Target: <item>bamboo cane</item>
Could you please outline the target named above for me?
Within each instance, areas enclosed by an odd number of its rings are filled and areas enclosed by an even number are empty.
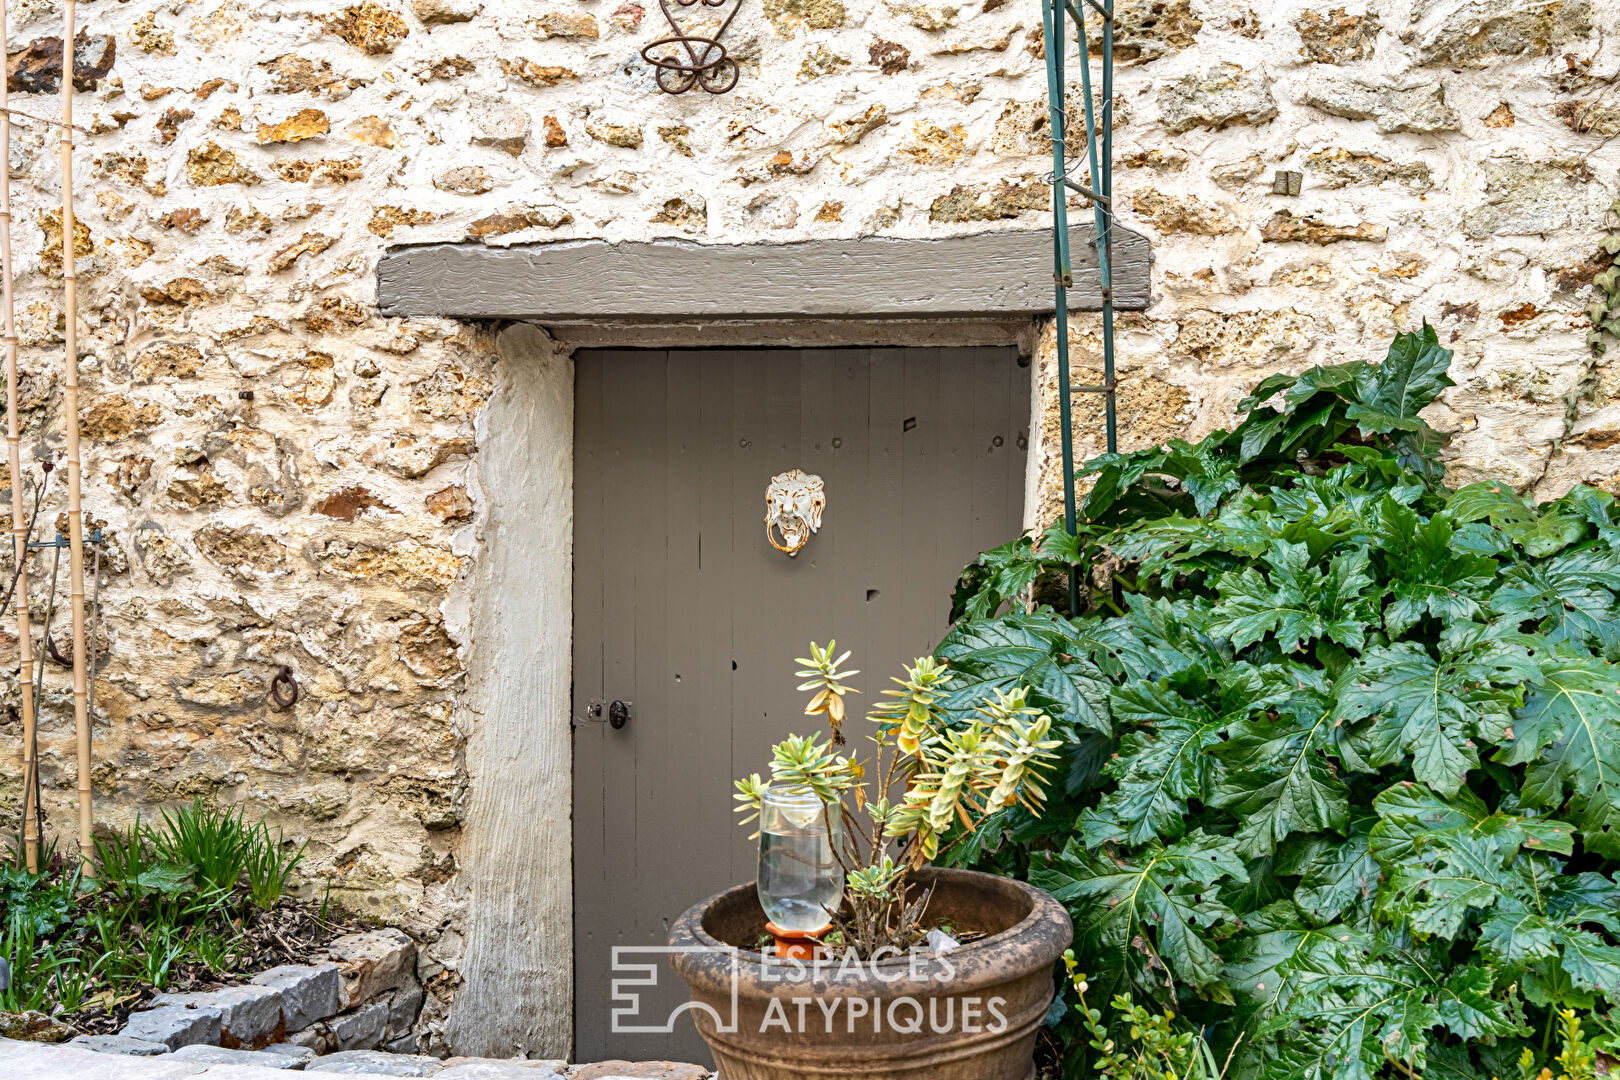
[[[85,622],[84,533],[81,491],[78,366],[76,340],[76,315],[77,309],[72,168],[74,38],[77,0],[65,0],[62,77],[62,115],[60,141],[62,184],[62,223],[65,323],[65,359],[66,467],[68,486],[68,528],[70,544],[70,606],[72,633],[73,694],[77,750],[77,787],[79,811],[79,849],[85,875],[94,877],[90,718],[88,714],[87,661]]]
[[[17,579],[14,596],[20,655],[19,682],[22,735],[22,761],[25,792],[23,833],[26,864],[30,874],[39,872],[39,815],[36,803],[35,760],[36,723],[33,687],[33,657],[26,562],[29,518],[24,509],[18,410],[18,341],[15,324],[9,168],[0,167],[0,311],[3,315],[4,362],[7,391],[7,447]],[[10,161],[11,131],[7,80],[0,77],[0,163]],[[5,4],[0,0],[0,43],[8,40]]]

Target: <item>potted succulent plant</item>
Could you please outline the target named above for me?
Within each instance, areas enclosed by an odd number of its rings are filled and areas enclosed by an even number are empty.
[[[673,963],[692,991],[694,1021],[713,1052],[721,1080],[842,1076],[1024,1080],[1033,1074],[1033,1043],[1054,995],[1054,967],[1073,937],[1069,916],[1052,896],[1021,882],[974,872],[933,868],[929,863],[971,834],[987,815],[1016,803],[1037,809],[1057,742],[1048,717],[1028,704],[1024,688],[993,689],[967,711],[942,707],[953,672],[931,657],[916,660],[871,713],[873,755],[865,760],[841,752],[850,672],[831,642],[800,662],[808,714],[826,716],[832,734],[791,737],[774,747],[769,780],[754,775],[736,784],[745,824],[757,821],[762,864],[758,882],[733,888],[691,908],[672,929]]]

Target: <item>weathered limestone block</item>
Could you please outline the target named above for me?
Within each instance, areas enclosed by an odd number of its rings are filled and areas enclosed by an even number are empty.
[[[61,37],[43,37],[31,41],[23,49],[7,55],[6,74],[9,90],[14,93],[35,94],[57,93],[60,89],[63,51]],[[90,36],[87,29],[81,29],[74,38],[73,83],[77,91],[94,91],[110,72],[116,59],[116,39],[110,35]]]
[[[196,346],[182,342],[162,341],[149,346],[137,355],[131,366],[131,374],[140,382],[150,382],[160,379],[178,379],[190,377],[196,374],[204,363],[204,355]]]
[[[253,977],[251,983],[275,989],[281,995],[281,1008],[285,1029],[289,1032],[299,1031],[318,1021],[337,1014],[341,1009],[341,976],[337,963],[327,963],[318,965],[285,965],[272,968]]]
[[[289,1034],[285,1045],[302,1050],[307,1050],[313,1055],[329,1054],[335,1050],[335,1044],[325,1023],[320,1021],[303,1030]]]
[[[409,27],[398,13],[371,0],[360,3],[322,20],[326,32],[336,36],[365,53],[375,55],[391,52],[409,33]]]
[[[845,25],[847,16],[845,6],[840,0],[765,0],[763,10],[766,18],[772,25],[778,35],[784,38],[793,38],[800,29],[824,30],[837,28]]]
[[[1380,26],[1375,14],[1349,15],[1341,7],[1330,10],[1325,16],[1313,11],[1301,12],[1293,24],[1301,39],[1300,59],[1313,63],[1340,64],[1372,58],[1375,54],[1375,45]]]
[[[224,148],[211,140],[202,146],[193,148],[187,155],[187,172],[192,184],[199,187],[218,186],[236,183],[250,185],[259,182],[259,176],[240,163],[234,151]]]
[[[1324,222],[1314,216],[1299,217],[1286,210],[1279,210],[1262,229],[1262,239],[1271,242],[1305,242],[1323,245],[1349,240],[1358,241],[1383,242],[1387,234],[1387,227],[1363,221],[1355,225],[1337,225]]]
[[[290,572],[287,562],[288,550],[281,542],[251,526],[235,528],[221,524],[211,524],[193,533],[193,540],[198,550],[210,561],[235,578],[248,582],[255,582],[285,575]]]
[[[447,548],[435,545],[424,545],[413,539],[407,539],[385,546],[330,541],[318,554],[322,573],[353,581],[383,581],[403,589],[443,591],[460,578],[468,561],[466,557],[457,555]]]
[[[579,79],[578,73],[568,68],[557,65],[545,65],[523,58],[512,59],[502,58],[499,63],[503,74],[516,78],[532,86],[547,88],[555,86],[562,82]]]
[[[427,26],[469,22],[482,11],[482,4],[475,0],[413,0],[413,12]]]
[[[884,0],[884,5],[893,16],[906,21],[916,28],[927,31],[941,31],[956,25],[960,11],[960,7],[945,5],[936,6],[918,3],[898,2],[894,0]]]
[[[1591,0],[1468,0],[1460,5],[1454,0],[1421,0],[1412,8],[1412,27],[1402,35],[1403,41],[1417,46],[1421,63],[1432,65],[1483,67],[1505,57],[1555,54],[1573,42],[1585,39],[1593,28]]]
[[[1553,108],[1553,113],[1577,134],[1588,134],[1605,138],[1620,135],[1620,105],[1610,100],[1606,94],[1591,98],[1558,102]]]
[[[168,1006],[133,1013],[120,1034],[129,1038],[162,1044],[172,1051],[186,1045],[199,1044],[216,1045],[220,1040],[222,1012],[219,1008]]]
[[[328,951],[340,970],[342,982],[339,1002],[347,1009],[400,987],[412,976],[416,953],[415,943],[409,936],[396,929],[389,928],[339,937],[329,944]]]
[[[1306,103],[1329,114],[1350,119],[1374,119],[1379,133],[1405,132],[1430,133],[1457,130],[1458,118],[1445,100],[1443,86],[1437,81],[1427,80],[1406,86],[1381,85],[1354,78],[1312,78],[1306,85]]]
[[[574,220],[573,215],[561,207],[550,205],[520,205],[507,208],[499,212],[477,219],[468,226],[467,239],[485,240],[533,228],[555,229]]]
[[[488,170],[479,166],[458,166],[443,171],[434,176],[433,183],[435,188],[457,194],[472,196],[484,194],[493,189],[494,181]]]
[[[121,1034],[113,1035],[81,1035],[69,1041],[68,1045],[91,1050],[102,1053],[142,1057],[170,1053],[170,1048],[163,1043],[136,1038]]]
[[[276,143],[294,143],[325,136],[330,133],[330,124],[326,114],[318,109],[305,107],[282,121],[274,124],[260,123],[257,130],[257,142],[261,144]]]
[[[1262,124],[1276,117],[1278,113],[1268,80],[1261,71],[1247,71],[1233,63],[1222,63],[1198,72],[1193,72],[1158,88],[1157,97],[1161,124],[1172,133],[1181,133],[1196,127],[1218,129],[1235,124]]]
[[[528,113],[519,106],[497,99],[489,99],[475,106],[472,117],[473,143],[501,150],[515,157],[523,154],[530,131],[530,119]]]
[[[339,1051],[354,1050],[370,1050],[378,1048],[385,1038],[389,1017],[389,1004],[385,1001],[373,1001],[333,1019],[327,1025]]]
[[[208,1065],[223,1065],[252,1066],[260,1068],[280,1070],[299,1070],[304,1064],[295,1058],[277,1054],[204,1045],[188,1045],[175,1050],[173,1056],[181,1060],[192,1061]]]
[[[270,1044],[282,1031],[281,993],[271,987],[256,985],[226,987],[203,993],[162,994],[154,998],[154,1006],[217,1011],[220,1019],[219,1045],[233,1048],[240,1046],[252,1049]]]
[[[1114,52],[1116,63],[1122,66],[1149,62],[1194,46],[1203,23],[1193,11],[1190,0],[1122,0],[1113,7],[1116,22]],[[1092,17],[1087,23],[1094,57],[1100,54],[1101,23]]]
[[[660,210],[649,219],[653,223],[671,225],[684,232],[695,234],[705,231],[707,224],[707,203],[702,196],[694,192],[666,199]]]
[[[1237,226],[1232,217],[1217,207],[1206,203],[1194,196],[1179,197],[1166,194],[1154,188],[1145,188],[1132,195],[1132,209],[1144,217],[1160,234],[1179,233],[1213,236],[1234,232]]]
[[[1463,229],[1468,238],[1480,240],[1496,235],[1524,235],[1545,234],[1568,228],[1595,229],[1611,198],[1600,183],[1582,181],[1576,162],[1535,162],[1513,157],[1485,161],[1485,202],[1463,214]]]
[[[587,120],[585,127],[587,133],[597,140],[613,146],[635,149],[641,147],[643,142],[643,132],[640,124],[626,117],[602,116],[598,115]]]
[[[398,1055],[366,1050],[356,1050],[337,1053],[319,1058],[306,1067],[306,1072],[363,1075],[369,1074],[399,1077],[424,1077],[432,1075],[440,1069],[440,1059],[426,1056]]]
[[[1375,185],[1393,181],[1414,192],[1426,191],[1434,187],[1429,165],[1420,161],[1396,162],[1372,153],[1357,153],[1342,147],[1332,147],[1309,154],[1305,162],[1305,169],[1313,174],[1315,187],[1338,188],[1355,185]]]
[[[1003,180],[995,183],[969,186],[957,185],[948,193],[935,199],[930,206],[930,220],[937,223],[958,223],[1015,218],[1026,210],[1049,210],[1051,206],[1051,188],[1033,175],[1013,180]]]
[[[569,38],[597,39],[600,35],[600,30],[594,16],[580,12],[557,10],[542,13],[527,22],[536,39]]]

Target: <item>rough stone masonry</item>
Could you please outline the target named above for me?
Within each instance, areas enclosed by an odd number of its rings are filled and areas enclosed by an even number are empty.
[[[121,824],[152,804],[198,795],[258,812],[310,844],[305,884],[422,940],[423,1050],[443,1051],[442,1022],[458,982],[466,899],[456,877],[466,792],[468,588],[481,546],[477,419],[494,386],[494,327],[379,317],[372,269],[390,243],[680,236],[718,244],[875,235],[921,237],[1047,225],[1049,148],[1039,12],[1033,0],[746,0],[726,39],[742,75],[731,95],[660,95],[638,50],[665,30],[649,0],[279,0],[101,1],[81,9],[77,259],[88,512],[107,532],[95,731],[100,818]],[[1116,189],[1122,222],[1154,238],[1153,306],[1120,320],[1122,443],[1127,449],[1225,424],[1246,388],[1269,372],[1380,355],[1393,331],[1431,321],[1455,353],[1456,387],[1431,409],[1458,481],[1495,475],[1540,498],[1620,475],[1620,378],[1585,346],[1585,308],[1620,167],[1620,8],[1600,0],[1120,1]],[[19,118],[9,164],[15,192],[25,458],[61,451],[61,223],[53,131]],[[19,110],[51,116],[61,75],[57,0],[13,0],[7,74]],[[74,755],[66,679],[52,668],[41,720],[45,808],[54,824],[69,824]],[[1039,350],[1047,417],[1037,448],[1049,494],[1056,486],[1050,329]],[[292,710],[266,708],[268,681],[282,662],[297,668],[304,692]],[[1079,380],[1100,364],[1095,319],[1073,326]],[[1077,400],[1081,454],[1101,449],[1099,401]],[[0,800],[14,818],[21,784],[15,767],[0,771]],[[19,724],[0,716],[0,755],[18,760]],[[43,616],[48,560],[36,555],[34,605]],[[1303,174],[1298,195],[1272,193],[1278,170]]]

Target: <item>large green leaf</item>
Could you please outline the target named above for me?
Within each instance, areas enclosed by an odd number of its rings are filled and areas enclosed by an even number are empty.
[[[1411,754],[1414,777],[1445,795],[1456,794],[1467,771],[1478,764],[1476,738],[1494,742],[1509,728],[1511,708],[1521,700],[1518,684],[1538,673],[1522,649],[1485,639],[1447,650],[1437,661],[1424,646],[1411,642],[1370,648],[1351,669],[1339,696],[1344,718],[1351,721],[1372,718],[1373,723],[1356,737],[1371,764],[1387,766]]]
[[[1267,1080],[1362,1080],[1385,1075],[1388,1061],[1399,1062],[1405,1075],[1424,1073],[1430,1045],[1439,1045],[1436,1029],[1464,1039],[1499,1038],[1525,1032],[1516,1009],[1496,994],[1492,973],[1479,966],[1450,967],[1436,951],[1419,946],[1392,932],[1385,932],[1365,954],[1336,957],[1332,968],[1311,972],[1312,978],[1297,980],[1297,991],[1288,1009],[1275,1016],[1260,1030],[1267,1035],[1287,1034],[1276,1042],[1276,1057],[1267,1066]],[[1284,975],[1298,975],[1291,965],[1282,969]]]
[[[1502,583],[1489,598],[1492,611],[1535,623],[1536,629],[1554,643],[1567,640],[1577,643],[1589,641],[1607,642],[1616,639],[1614,590],[1620,590],[1620,551],[1607,548],[1564,552],[1541,563],[1514,565],[1502,574]]]
[[[1214,803],[1237,814],[1240,822],[1236,835],[1240,852],[1247,857],[1271,853],[1276,843],[1295,832],[1343,831],[1348,814],[1346,787],[1330,754],[1340,747],[1342,738],[1332,681],[1321,671],[1297,665],[1280,672],[1265,703],[1268,711],[1233,723],[1227,739],[1215,745],[1211,752],[1225,762],[1228,771],[1214,795]]]
[[[1620,859],[1620,673],[1613,664],[1594,658],[1549,658],[1507,735],[1497,758],[1509,764],[1528,764],[1521,795],[1528,805],[1550,809],[1560,807],[1568,796],[1570,813],[1581,826],[1586,849],[1610,859]]]
[[[1417,849],[1418,857],[1396,864],[1387,887],[1379,897],[1379,912],[1392,921],[1401,920],[1419,935],[1434,935],[1450,940],[1458,938],[1470,910],[1486,911],[1514,889],[1514,877],[1497,842],[1465,830],[1453,830],[1427,838]]]
[[[1211,618],[1211,629],[1228,637],[1240,650],[1273,633],[1277,648],[1286,654],[1297,651],[1303,644],[1323,636],[1358,650],[1365,644],[1365,628],[1371,617],[1371,607],[1364,594],[1373,583],[1368,571],[1369,557],[1363,548],[1335,557],[1325,571],[1312,567],[1309,549],[1304,543],[1279,542],[1263,558],[1268,574],[1251,567],[1234,574],[1223,575],[1217,583],[1221,598]]]
[[[1544,557],[1552,554],[1587,535],[1588,522],[1575,510],[1556,505],[1541,509],[1529,506],[1505,484],[1493,481],[1483,481],[1460,488],[1449,497],[1445,510],[1458,522],[1467,523],[1487,520],[1532,557]]]
[[[952,712],[967,713],[998,691],[1007,692],[1021,686],[1030,689],[1029,701],[1058,719],[1107,734],[1111,731],[1107,708],[1109,681],[1088,657],[1069,655],[1062,650],[1068,642],[1064,628],[1048,614],[967,623],[954,628],[938,647],[937,655],[948,662],[954,674],[941,701]]]
[[[1320,926],[1335,922],[1355,905],[1372,897],[1377,891],[1381,871],[1368,846],[1368,823],[1363,822],[1352,832],[1350,838],[1342,842],[1323,840],[1318,842],[1304,866],[1293,901],[1312,924]]]
[[[1103,999],[1134,986],[1150,995],[1160,995],[1180,982],[1220,998],[1231,998],[1219,980],[1223,964],[1214,947],[1214,937],[1229,930],[1236,917],[1218,900],[1215,884],[1227,878],[1242,878],[1246,872],[1231,840],[1195,831],[1171,846],[1151,844],[1129,857],[1110,851],[1092,852],[1072,839],[1051,863],[1031,867],[1031,881],[1070,906],[1076,917],[1075,953]]]
[[[1426,323],[1419,332],[1398,334],[1392,343],[1385,360],[1377,369],[1370,386],[1365,379],[1357,380],[1357,401],[1347,409],[1347,416],[1355,420],[1365,432],[1416,431],[1425,426],[1418,416],[1419,410],[1429,404],[1445,388],[1455,384],[1445,375],[1453,353],[1440,345],[1435,330]]]
[[[1391,598],[1384,611],[1384,624],[1390,635],[1402,635],[1427,614],[1447,624],[1475,619],[1481,612],[1478,600],[1492,583],[1498,568],[1495,559],[1454,550],[1451,543],[1456,531],[1450,518],[1440,513],[1425,522],[1414,510],[1387,496],[1378,508],[1377,529],[1383,551],[1380,563],[1391,582]]]
[[[1123,736],[1118,757],[1105,769],[1118,781],[1115,789],[1104,797],[1097,808],[1086,811],[1081,820],[1082,835],[1090,848],[1107,842],[1141,844],[1158,837],[1173,839],[1185,832],[1188,798],[1208,799],[1217,764],[1203,752],[1218,741],[1227,720],[1200,702],[1188,700],[1160,683],[1136,683],[1117,690],[1111,700],[1112,715],[1120,725],[1140,728]]]

